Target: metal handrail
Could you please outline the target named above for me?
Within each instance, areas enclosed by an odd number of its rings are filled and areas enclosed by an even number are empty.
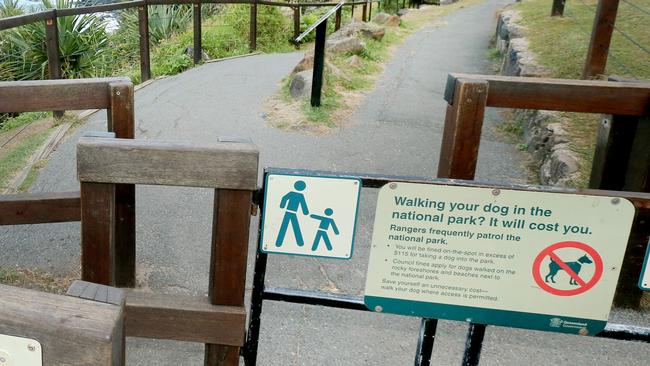
[[[319,25],[326,20],[345,4],[346,0],[343,0],[332,8],[326,13],[322,16],[314,23],[310,26],[301,34],[296,38],[295,37],[295,42],[299,42],[305,37]]]

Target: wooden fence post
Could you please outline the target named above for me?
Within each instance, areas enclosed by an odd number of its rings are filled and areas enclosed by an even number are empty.
[[[583,71],[583,79],[590,79],[598,75],[604,74],[608,56],[610,44],[616,18],[619,0],[599,0],[594,20],[588,52]]]
[[[363,22],[367,22],[367,0],[362,6],[362,20]]]
[[[244,301],[247,259],[252,201],[252,191],[239,190],[215,189],[211,259],[209,285],[209,296],[211,304],[216,305],[244,306]],[[239,347],[210,344],[206,344],[205,353],[205,366],[239,366]]]
[[[114,273],[115,247],[115,184],[80,182],[81,210],[81,280],[110,286],[114,285],[115,271]]]
[[[140,57],[140,66],[141,82],[147,81],[151,78],[150,59],[149,43],[148,20],[148,5],[146,3],[138,7],[139,35]]]
[[[195,65],[196,65],[202,62],[202,36],[201,25],[202,21],[201,16],[201,11],[202,5],[200,1],[201,0],[197,0],[197,2],[193,4],[193,59]]]
[[[255,52],[257,45],[257,1],[252,1],[250,9],[250,29],[249,33],[250,43],[250,50]]]
[[[650,146],[646,143],[650,137],[650,117],[623,116],[615,115],[603,119],[599,131],[589,187],[599,189],[623,191],[650,192]],[[638,308],[643,294],[636,285],[643,264],[648,238],[643,233],[650,231],[650,217],[641,217],[637,216],[634,222],[620,274],[614,301],[616,307]]]
[[[447,88],[453,88],[453,98],[447,100],[448,104],[446,113],[444,130],[438,167],[438,178],[447,178],[473,180],[474,177],[478,155],[482,126],[487,99],[488,85],[487,81],[470,80],[458,78],[452,86],[448,83]]]
[[[300,19],[301,15],[301,11],[300,7],[294,7],[293,10],[294,31],[294,34],[293,39],[297,38],[300,34],[300,25],[301,21]]]
[[[553,0],[551,15],[552,16],[563,16],[563,14],[565,6],[565,0]]]
[[[441,149],[438,166],[438,178],[461,179],[470,180],[474,179],[478,156],[482,127],[487,100],[488,88],[488,82],[484,80],[475,80],[458,78],[454,79],[449,78],[446,87],[445,97],[448,103],[445,120]],[[463,365],[477,364],[486,328],[483,324],[470,323],[464,356]]]
[[[53,80],[62,78],[61,77],[59,46],[58,24],[56,9],[51,10],[51,18],[45,21],[46,41],[49,79]],[[64,111],[53,111],[54,118],[59,118],[63,116]]]
[[[119,287],[135,287],[136,239],[135,206],[135,184],[116,184],[115,191],[115,238],[114,242],[115,248],[115,285]],[[133,85],[129,82],[109,84],[110,94],[110,106],[107,110],[108,114],[108,131],[114,132],[117,138],[124,138],[133,139],[135,134],[134,121],[134,110],[133,106],[134,100]]]
[[[342,7],[338,9],[335,14],[335,31],[339,30],[341,27],[342,9]]]
[[[368,18],[367,18],[369,22],[372,18],[372,13],[373,1],[371,1],[373,0],[369,1],[369,5]]]

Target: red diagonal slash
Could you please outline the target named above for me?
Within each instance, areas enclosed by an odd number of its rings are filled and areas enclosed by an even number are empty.
[[[586,286],[586,282],[585,282],[563,261],[552,251],[547,254],[550,256],[552,260],[558,264],[568,275],[582,287]]]

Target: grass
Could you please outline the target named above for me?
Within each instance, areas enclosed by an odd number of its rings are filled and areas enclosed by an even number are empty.
[[[530,43],[530,50],[535,54],[538,63],[548,69],[553,77],[572,79],[581,79],[583,67],[585,62],[593,23],[596,0],[577,0],[573,2],[567,2],[564,17],[549,17],[551,5],[547,0],[529,0],[515,4],[513,8],[520,11],[522,18],[519,23],[527,28],[525,34]],[[570,149],[580,158],[577,177],[571,184],[576,187],[585,187],[588,183],[600,116],[591,114],[560,113],[561,118],[566,121],[565,127],[570,139]],[[605,73],[622,77],[650,80],[650,56],[623,36],[620,32],[615,31],[612,38],[610,54]],[[626,33],[641,45],[650,48],[650,16],[643,14],[625,2],[621,2],[619,6],[616,27]],[[650,10],[650,0],[629,0],[634,4]]]
[[[55,276],[41,270],[35,270],[20,268],[4,268],[0,267],[0,283],[7,285],[31,289],[58,294],[64,294],[70,285],[78,276],[78,274],[71,274],[63,277]]]
[[[22,113],[16,117],[9,118],[0,124],[0,133],[8,131],[15,128],[21,127],[34,121],[48,117],[51,114],[48,112],[26,112]]]
[[[51,130],[44,130],[28,138],[21,144],[4,155],[0,159],[0,189],[6,188],[7,185],[13,176],[24,167],[27,162],[32,155],[43,143],[50,134]]]

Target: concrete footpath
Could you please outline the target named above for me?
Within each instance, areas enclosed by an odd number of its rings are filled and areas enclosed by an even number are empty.
[[[495,12],[509,0],[487,0],[448,15],[440,28],[426,27],[410,36],[397,50],[377,84],[354,115],[340,130],[325,136],[312,136],[269,128],[265,123],[262,105],[278,88],[280,82],[303,56],[299,53],[260,55],[204,65],[154,83],[136,93],[136,137],[142,139],[170,139],[209,143],[221,136],[250,137],[261,151],[261,167],[266,166],[427,177],[435,177],[446,104],[442,97],[448,72],[487,73],[486,49],[494,28]],[[407,365],[413,363],[420,319],[282,303],[264,302],[258,365]],[[211,190],[144,186],[137,188],[138,276],[144,288],[163,293],[206,294],[212,202]],[[489,327],[481,365],[647,365],[648,346],[643,344]],[[282,256],[270,256],[267,278],[270,285],[359,295],[363,293],[377,190],[363,190],[356,248],[351,261],[322,260]],[[54,272],[73,271],[79,267],[79,223],[10,227],[0,227],[1,265],[35,266]],[[491,131],[499,116],[492,110],[486,120],[476,180],[513,183],[525,179],[524,158],[515,147],[496,138]],[[75,175],[75,144],[80,135],[89,130],[105,130],[105,115],[100,112],[57,149],[31,190],[37,192],[79,190]],[[202,365],[203,345],[190,343],[128,339],[128,365]],[[457,365],[461,361],[467,327],[465,323],[441,321],[435,343],[433,365]],[[257,218],[253,218],[249,256],[249,288],[256,242]],[[634,313],[620,313],[616,318],[638,323],[649,317]]]

